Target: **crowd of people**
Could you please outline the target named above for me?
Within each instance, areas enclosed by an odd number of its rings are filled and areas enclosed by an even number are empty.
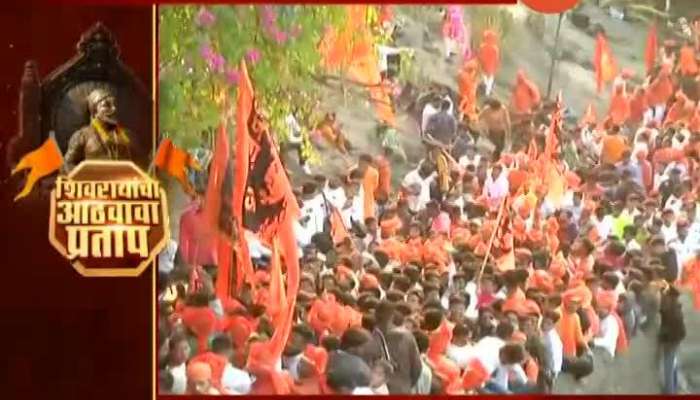
[[[404,177],[392,176],[395,154],[386,146],[379,155],[361,154],[356,167],[341,176],[311,175],[292,178],[302,215],[295,225],[302,274],[293,326],[277,368],[256,368],[254,343],[271,338],[277,328],[266,310],[265,293],[270,293],[270,248],[251,236],[248,241],[255,268],[255,285],[234,299],[215,296],[216,265],[187,265],[174,241],[160,256],[158,333],[159,393],[185,394],[404,394],[551,393],[560,374],[570,374],[583,385],[601,358],[623,357],[637,335],[655,336],[659,347],[662,393],[679,393],[679,347],[686,335],[680,296],[688,289],[695,297],[695,306],[700,308],[700,217],[697,208],[700,173],[700,108],[698,104],[697,43],[687,42],[678,49],[667,44],[660,61],[637,86],[626,70],[612,84],[609,111],[599,119],[591,106],[575,127],[565,122],[565,96],[550,104],[543,100],[538,87],[520,71],[508,102],[495,98],[493,76],[498,74],[499,54],[496,34],[487,32],[480,48],[457,53],[465,58],[459,74],[459,100],[438,92],[426,104],[420,123],[426,154]],[[324,133],[344,156],[352,154],[332,128],[335,119],[326,121]],[[446,24],[458,19],[449,13]],[[487,151],[480,143],[493,143]]]

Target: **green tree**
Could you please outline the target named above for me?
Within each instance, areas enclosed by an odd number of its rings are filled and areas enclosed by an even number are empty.
[[[308,121],[316,103],[320,98],[317,84],[313,81],[320,63],[318,45],[326,29],[341,27],[345,19],[345,8],[338,6],[313,6],[295,5],[283,6],[223,5],[204,7],[190,6],[160,6],[160,70],[159,117],[161,136],[170,138],[179,145],[190,148],[200,145],[203,132],[213,132],[220,122],[222,113],[221,100],[225,92],[234,106],[239,73],[240,60],[245,59],[255,91],[269,116],[273,130],[281,141],[285,140],[284,118],[293,107],[301,112],[300,119]]]

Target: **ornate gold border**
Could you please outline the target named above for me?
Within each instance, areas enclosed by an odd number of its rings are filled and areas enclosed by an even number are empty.
[[[151,249],[149,257],[141,263],[135,268],[122,269],[118,268],[87,268],[79,261],[69,262],[80,275],[86,277],[139,277],[151,262],[155,265],[154,259],[162,251],[170,237],[170,229],[167,196],[164,188],[159,188],[162,200],[163,218],[163,238]],[[58,252],[63,256],[68,258],[67,249],[55,237],[55,188],[50,193],[49,241]],[[72,178],[82,167],[93,165],[118,165],[116,164],[128,165],[134,168],[145,180],[157,182],[131,161],[111,161],[87,160],[82,162],[77,166],[68,174],[68,178]]]

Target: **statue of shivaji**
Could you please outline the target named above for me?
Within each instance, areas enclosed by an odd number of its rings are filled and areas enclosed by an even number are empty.
[[[107,89],[98,88],[91,91],[87,97],[87,103],[90,115],[90,123],[72,134],[64,158],[64,172],[68,173],[77,165],[84,160],[129,160],[131,156],[130,151],[130,140],[125,128],[120,125],[116,118],[116,100],[114,94]]]

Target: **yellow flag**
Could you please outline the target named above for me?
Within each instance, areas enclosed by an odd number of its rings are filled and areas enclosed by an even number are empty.
[[[30,169],[26,179],[25,185],[23,189],[14,199],[16,201],[28,195],[37,181],[42,178],[51,174],[60,169],[63,164],[63,158],[60,150],[54,139],[50,137],[38,148],[23,156],[17,165],[12,171],[12,175],[19,171],[26,169]]]

